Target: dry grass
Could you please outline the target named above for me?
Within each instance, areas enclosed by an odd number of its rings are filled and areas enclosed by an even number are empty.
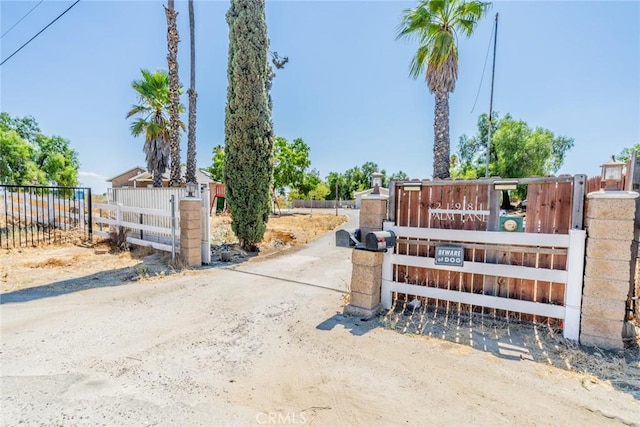
[[[272,245],[274,241],[280,241],[285,244],[294,246],[305,244],[314,239],[334,229],[348,220],[349,218],[343,215],[294,213],[292,214],[285,214],[271,217],[267,225],[267,231],[265,234],[264,242],[260,245],[262,250],[266,246]]]
[[[263,242],[259,244],[261,254],[272,253],[285,248],[303,245],[316,238],[334,229],[348,220],[348,216],[329,214],[287,213],[270,217]],[[231,217],[227,215],[220,215],[211,218],[211,229],[212,245],[237,243],[238,241],[231,228]]]
[[[27,262],[23,264],[24,267],[33,268],[46,268],[67,267],[71,266],[81,261],[81,255],[76,255],[69,257],[53,258],[49,258],[43,261],[32,263]]]

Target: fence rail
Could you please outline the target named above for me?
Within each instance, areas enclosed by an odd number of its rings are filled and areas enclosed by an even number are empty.
[[[177,212],[173,222],[171,210],[167,210],[133,207],[129,206],[105,204],[94,204],[98,214],[93,217],[95,225],[93,234],[110,239],[112,233],[118,233],[122,230],[126,234],[126,242],[141,246],[150,246],[156,249],[171,252],[175,249],[175,252],[179,253],[179,248],[176,237],[179,233],[178,225],[173,228],[172,224],[179,224]],[[168,227],[154,225],[159,217],[169,223]],[[127,221],[126,216],[140,218],[139,222]]]
[[[36,186],[0,185],[0,247],[6,248],[36,246],[44,244],[58,243],[68,239],[92,240],[92,197],[90,188],[72,187]]]
[[[392,307],[392,293],[398,293],[451,302],[552,318],[564,320],[564,337],[577,340],[579,336],[580,306],[582,286],[583,261],[586,232],[582,230],[571,230],[569,236],[524,233],[518,235],[495,232],[461,231],[455,235],[448,235],[444,241],[467,242],[487,244],[487,239],[492,243],[506,245],[528,245],[517,247],[515,251],[523,251],[523,256],[536,256],[541,247],[567,249],[564,265],[555,265],[545,268],[507,263],[490,264],[482,261],[465,261],[462,267],[445,266],[436,264],[433,254],[428,252],[424,255],[402,255],[391,252],[385,255],[382,280],[382,304],[387,308]],[[410,237],[426,239],[422,244],[433,245],[443,242],[441,230],[395,227],[390,223],[385,228],[394,232],[401,237]],[[547,284],[546,288],[540,287],[540,291],[548,289],[547,297],[530,298],[525,294],[524,281],[533,281]],[[490,276],[503,279],[494,282],[483,280]],[[512,287],[505,278],[511,279]]]
[[[98,231],[102,236],[120,227],[127,229],[127,242],[143,246],[151,246],[160,250],[171,251],[172,244],[175,248],[175,252],[179,252],[179,239],[174,236],[179,236],[179,210],[177,204],[180,199],[187,197],[186,188],[177,187],[167,188],[115,188],[109,189],[108,196],[109,205],[98,205],[96,210],[101,220],[96,222]],[[211,262],[210,234],[210,221],[209,221],[211,193],[209,186],[203,185],[199,192],[201,203],[201,248],[202,262],[207,264]],[[111,227],[105,231],[105,226]],[[172,208],[172,199],[175,204]]]

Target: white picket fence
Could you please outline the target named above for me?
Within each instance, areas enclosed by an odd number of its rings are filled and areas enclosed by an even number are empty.
[[[465,261],[462,267],[435,264],[434,258],[420,256],[395,254],[392,249],[385,253],[382,271],[382,290],[381,297],[383,306],[388,309],[392,306],[393,292],[453,302],[550,317],[564,320],[564,336],[569,339],[579,340],[580,316],[586,234],[585,230],[570,230],[568,235],[557,234],[511,233],[407,227],[398,227],[392,222],[384,222],[384,229],[393,231],[398,238],[411,239],[433,239],[458,243],[508,245],[520,245],[535,248],[567,248],[566,270],[556,270],[515,265],[493,264]],[[399,265],[457,272],[565,283],[565,305],[556,305],[460,291],[403,283],[399,277],[394,277],[394,265]]]

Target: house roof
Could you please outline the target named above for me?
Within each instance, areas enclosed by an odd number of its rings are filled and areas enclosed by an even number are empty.
[[[107,182],[111,182],[119,177],[123,175],[125,175],[136,170],[139,170],[146,171],[146,168],[141,166],[136,166],[115,176],[106,180]]]
[[[197,168],[196,173],[196,181],[201,184],[206,183],[211,183],[215,182],[207,172]],[[152,174],[145,169],[145,170],[139,174],[134,176],[129,179],[129,181],[152,181]],[[162,181],[168,181],[170,178],[170,174],[167,170],[162,176]],[[186,167],[182,165],[181,170],[181,176],[184,176],[186,172]]]

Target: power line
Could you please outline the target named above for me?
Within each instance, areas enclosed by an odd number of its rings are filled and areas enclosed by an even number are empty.
[[[77,0],[64,11],[48,24],[41,30],[19,48],[10,55],[0,63],[0,67],[11,58],[37,37],[43,32],[50,26],[77,4],[81,0]]]
[[[481,78],[476,96],[474,102],[471,112],[472,114],[474,110],[479,96],[479,95],[482,85],[484,75],[486,68],[488,58],[489,54],[492,44],[494,36],[495,26],[492,26],[492,31],[490,37],[490,39],[486,54],[482,73]]]
[[[0,39],[4,37],[7,34],[14,28],[24,19],[39,6],[43,3],[44,0],[40,0],[36,5],[23,16],[10,28],[6,31],[0,36]]]

